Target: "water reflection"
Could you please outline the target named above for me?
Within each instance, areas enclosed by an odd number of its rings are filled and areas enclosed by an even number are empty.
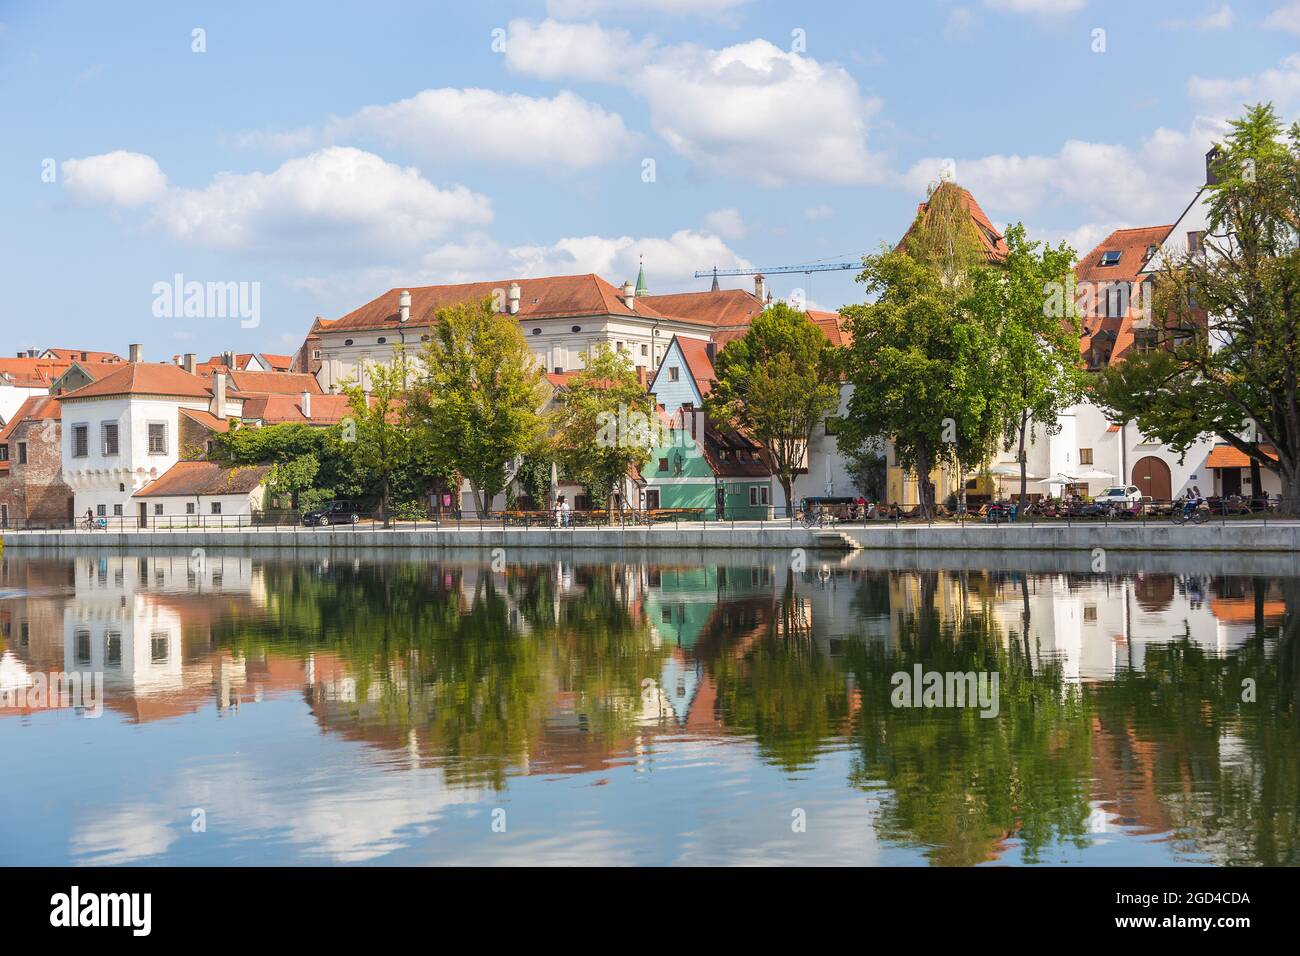
[[[1274,574],[1134,569],[1118,575],[999,569],[949,557],[944,568],[879,567],[870,556],[796,572],[783,554],[646,555],[534,552],[496,572],[483,555],[262,558],[219,553],[5,557],[0,568],[0,692],[50,671],[103,672],[108,715],[91,722],[60,702],[0,709],[0,738],[9,786],[0,791],[0,862],[817,862],[970,864],[1061,862],[1295,864],[1300,800],[1296,707],[1296,578]],[[996,673],[1000,677],[999,716],[985,720],[971,710],[893,707],[891,675],[918,666],[928,671]],[[213,822],[199,840],[191,824],[195,807]],[[511,822],[504,834],[489,827],[494,809]],[[806,814],[807,830],[791,829],[792,811]]]

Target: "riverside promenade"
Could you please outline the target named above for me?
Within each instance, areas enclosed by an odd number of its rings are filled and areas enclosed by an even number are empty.
[[[1300,520],[1232,520],[1174,527],[1168,521],[1092,522],[1041,521],[1021,524],[894,523],[843,524],[821,529],[808,529],[781,521],[693,522],[674,525],[531,528],[471,521],[434,527],[429,523],[396,523],[390,528],[370,524],[308,528],[284,526],[172,529],[3,531],[4,550],[227,548],[241,550],[420,548],[567,548],[692,550],[701,548],[750,550],[802,548],[835,551],[869,550],[1080,551],[1267,552],[1300,554]]]

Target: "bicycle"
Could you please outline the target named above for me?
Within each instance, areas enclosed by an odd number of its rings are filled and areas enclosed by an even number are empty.
[[[833,523],[833,517],[828,513],[820,510],[812,513],[805,512],[800,515],[800,519],[802,526],[806,529],[821,528],[830,527]]]
[[[1201,506],[1197,506],[1189,509],[1185,508],[1180,510],[1176,510],[1171,516],[1171,522],[1176,525],[1183,525],[1190,521],[1195,524],[1204,524],[1209,518],[1209,511]]]
[[[107,519],[102,517],[97,518],[83,517],[79,523],[80,530],[103,530],[107,528]]]

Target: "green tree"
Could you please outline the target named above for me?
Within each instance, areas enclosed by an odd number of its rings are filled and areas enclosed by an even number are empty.
[[[1271,105],[1256,105],[1232,125],[1214,164],[1215,181],[1207,187],[1208,228],[1202,247],[1164,261],[1155,279],[1155,314],[1160,316],[1153,350],[1127,353],[1124,360],[1100,374],[1094,390],[1097,401],[1119,419],[1135,421],[1142,433],[1182,452],[1206,435],[1215,435],[1281,477],[1284,508],[1300,509],[1300,235],[1300,123],[1285,133]],[[1272,446],[1276,460],[1264,446]]]
[[[1005,232],[1008,252],[999,269],[982,269],[974,272],[970,308],[984,327],[993,330],[994,368],[1002,387],[1000,403],[1003,447],[1008,451],[1015,447],[1020,473],[1019,501],[1024,502],[1027,493],[1026,446],[1036,425],[1052,435],[1059,431],[1059,414],[1082,399],[1085,372],[1079,367],[1079,322],[1072,303],[1062,292],[1069,287],[1075,252],[1064,242],[1055,248],[1028,240],[1023,225],[1018,222]],[[1052,307],[1053,301],[1064,304],[1060,310]]]
[[[997,447],[1002,421],[993,329],[968,304],[977,273],[990,267],[987,252],[971,214],[969,194],[952,182],[936,185],[899,247],[864,258],[864,269],[857,279],[867,287],[867,303],[842,308],[854,338],[846,356],[847,378],[855,387],[836,439],[841,450],[853,450],[872,440],[892,440],[896,462],[917,476],[921,514],[934,515],[935,503],[929,476],[941,463],[957,469],[959,475],[984,463]]]
[[[566,474],[609,502],[633,465],[639,468],[648,462],[659,435],[654,401],[639,380],[626,354],[614,350],[601,342],[586,358],[585,367],[570,378],[559,398],[553,421],[557,454]],[[609,521],[615,521],[612,507]]]
[[[813,429],[839,407],[839,352],[805,313],[780,302],[763,310],[743,336],[724,346],[715,363],[715,384],[705,400],[705,410],[714,421],[744,428],[767,449],[785,497],[787,513],[791,512],[793,479],[797,470],[806,466],[808,446]]]
[[[301,424],[283,424],[260,427],[241,427],[213,436],[211,458],[229,465],[272,464],[272,469],[268,481],[268,489],[273,499],[289,498],[289,506],[294,509],[315,504],[315,490],[325,487],[326,497],[332,495],[332,486],[338,472],[328,430]]]
[[[391,481],[409,455],[414,434],[404,414],[404,395],[410,369],[404,349],[396,347],[392,363],[374,363],[366,368],[367,387],[354,383],[345,384],[343,391],[349,398],[349,414],[341,424],[341,442],[346,454],[361,472],[373,477],[380,489],[380,513],[386,528],[390,525]]]
[[[542,374],[515,317],[493,310],[490,298],[440,310],[430,338],[421,355],[422,373],[411,392],[409,410],[423,440],[438,450],[448,469],[469,480],[479,515],[486,515],[494,497],[507,485],[507,466],[534,445],[544,428],[540,409],[545,398]]]

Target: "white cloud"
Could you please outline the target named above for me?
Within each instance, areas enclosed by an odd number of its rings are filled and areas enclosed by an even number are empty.
[[[735,207],[713,210],[707,214],[703,222],[706,228],[719,235],[729,239],[739,239],[744,237],[748,230],[741,214]]]
[[[1224,3],[1200,16],[1191,18],[1178,18],[1165,21],[1163,25],[1170,29],[1186,29],[1198,31],[1215,31],[1227,29],[1235,22],[1235,13],[1229,4]]]
[[[831,218],[834,214],[834,208],[828,204],[821,204],[804,209],[804,215],[807,220],[812,221],[820,221]]]
[[[750,268],[753,264],[730,248],[721,236],[684,228],[666,237],[597,236],[569,236],[547,243],[506,244],[478,231],[431,249],[410,266],[361,269],[299,279],[294,287],[321,297],[345,301],[373,298],[375,288],[544,276],[594,273],[616,285],[636,277],[642,255],[652,292],[671,292],[700,287],[692,272],[718,268]]]
[[[435,162],[446,155],[492,162],[586,168],[626,155],[638,139],[626,129],[621,117],[566,91],[548,99],[477,89],[426,89],[413,97],[390,104],[367,106],[349,118],[332,120],[325,134],[329,142],[359,138],[408,149],[425,160]]]
[[[505,52],[506,67],[511,71],[547,80],[566,80],[613,83],[644,66],[653,54],[656,44],[651,36],[635,42],[626,30],[604,28],[598,23],[561,23],[550,19],[537,23],[517,18],[509,23]]]
[[[992,9],[1005,12],[1024,13],[1046,16],[1067,14],[1082,9],[1086,4],[1086,0],[984,0],[985,5]]]
[[[628,12],[644,14],[685,15],[695,15],[713,19],[728,19],[750,0],[547,0],[547,11],[549,15],[562,18],[588,18],[603,14]]]
[[[205,188],[162,188],[165,181],[152,158],[136,154],[129,164],[96,156],[64,163],[67,189],[118,205],[152,204],[153,222],[184,242],[251,253],[286,255],[343,255],[351,259],[393,250],[418,248],[458,227],[486,224],[493,218],[489,199],[460,186],[444,189],[434,186],[413,168],[396,166],[371,153],[348,147],[331,147],[286,162],[270,173],[218,173]],[[152,170],[156,175],[144,176],[141,171]],[[134,174],[121,174],[124,166]]]
[[[149,155],[121,150],[108,153],[64,161],[61,166],[64,189],[77,200],[85,203],[124,206],[138,206],[154,201],[164,194],[167,188],[166,178],[156,161]]]
[[[1194,76],[1188,82],[1188,95],[1225,113],[1234,116],[1242,113],[1244,104],[1267,101],[1273,102],[1285,120],[1300,109],[1300,54],[1291,54],[1279,65],[1247,77],[1210,79]]]
[[[739,176],[775,187],[788,181],[870,183],[883,180],[883,160],[866,149],[867,120],[879,109],[880,101],[863,95],[851,75],[841,67],[782,49],[765,40],[753,40],[715,51],[691,44],[659,48],[647,40],[635,45],[624,32],[607,30],[595,23],[562,24],[552,20],[536,25],[513,21],[506,46],[507,68],[548,79],[595,79],[624,84],[647,103],[653,128],[672,149],[699,167],[720,175]]]
[[[1224,131],[1221,122],[1200,117],[1187,132],[1159,128],[1136,147],[1071,139],[1054,155],[994,155],[956,161],[955,180],[970,190],[987,212],[1022,219],[1046,204],[1069,203],[1081,207],[1092,220],[1110,221],[1170,222],[1182,209],[1204,177],[1204,154],[1212,141]],[[915,194],[923,195],[928,184],[934,182],[943,159],[921,159],[899,178],[900,185]]]
[[[1300,0],[1290,0],[1276,9],[1265,19],[1264,24],[1266,28],[1288,32],[1300,36]]]

